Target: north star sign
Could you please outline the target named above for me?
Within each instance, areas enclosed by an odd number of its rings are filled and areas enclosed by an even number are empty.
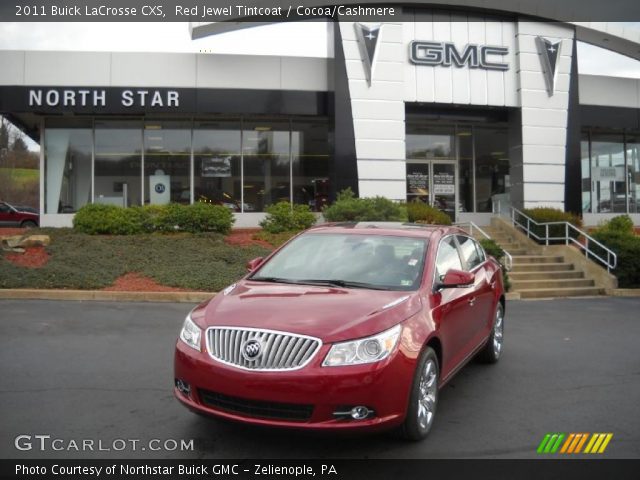
[[[461,51],[451,42],[419,41],[412,41],[410,45],[410,61],[417,65],[439,66],[439,65],[448,67],[452,65],[461,68],[466,66],[473,68],[491,70],[505,71],[509,69],[509,64],[497,61],[508,54],[508,47],[468,44]]]
[[[107,107],[107,91],[103,89],[64,89],[29,89],[28,96],[28,107]],[[180,107],[179,92],[170,90],[124,89],[120,95],[120,104],[124,107]]]

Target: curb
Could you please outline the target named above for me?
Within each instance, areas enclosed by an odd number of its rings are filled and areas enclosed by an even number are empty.
[[[148,302],[200,303],[214,296],[217,292],[126,292],[94,290],[52,290],[30,289],[0,289],[0,299],[26,299],[49,300],[92,301]]]
[[[606,294],[614,297],[640,297],[640,288],[631,288],[629,289],[607,289]]]

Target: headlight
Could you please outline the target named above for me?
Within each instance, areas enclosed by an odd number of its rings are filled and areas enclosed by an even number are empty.
[[[377,362],[389,356],[397,344],[401,329],[401,324],[379,334],[374,336],[342,343],[337,343],[332,346],[323,363],[323,366],[340,366],[362,364]]]
[[[201,350],[201,330],[192,320],[190,314],[188,314],[185,320],[179,337],[184,343],[193,348],[199,351]]]

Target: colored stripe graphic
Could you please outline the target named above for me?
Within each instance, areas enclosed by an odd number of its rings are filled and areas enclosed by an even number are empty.
[[[556,453],[562,442],[565,437],[565,433],[550,433],[545,435],[537,450],[537,453],[545,453],[543,454],[552,453],[550,454]]]
[[[557,453],[564,454],[577,454],[581,453],[590,454],[602,454],[606,449],[613,436],[613,433],[571,433],[567,434],[561,433],[547,433],[542,440],[537,449],[537,454],[553,454]]]

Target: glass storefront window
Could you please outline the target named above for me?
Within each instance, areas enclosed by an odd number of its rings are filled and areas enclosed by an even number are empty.
[[[47,120],[45,127],[45,213],[49,214],[66,213],[73,213],[86,204],[91,202],[92,140],[92,121],[61,122],[57,120]]]
[[[471,127],[460,127],[456,129],[456,135],[458,154],[458,164],[459,172],[458,176],[459,190],[459,203],[458,207],[460,212],[474,212],[474,201],[473,186],[474,182],[473,165],[473,136]]]
[[[95,120],[95,167],[94,178],[95,188],[94,203],[109,204],[122,206],[141,205],[142,201],[142,123],[139,121]]]
[[[314,120],[303,122],[294,122],[292,126],[291,142],[292,158],[293,203],[307,205],[314,211],[321,211],[322,207],[329,203],[329,159],[328,126],[326,122]]]
[[[240,121],[227,120],[225,121],[203,121],[195,124],[193,135],[194,169],[194,201],[223,205],[235,212],[241,212],[241,136]]]
[[[147,121],[144,128],[144,190],[145,204],[158,205],[172,203],[189,204],[191,199],[190,184],[191,128],[190,122]]]
[[[88,202],[126,206],[152,204],[206,202],[225,206],[235,212],[263,212],[266,206],[281,201],[292,201],[318,211],[328,203],[330,150],[328,119],[298,117],[282,119],[253,117],[249,119],[220,117],[196,120],[175,120],[50,119],[46,126],[46,209],[47,213],[74,212]],[[91,195],[92,169],[95,193]]]
[[[624,150],[624,139],[622,134],[611,134],[593,133],[591,139],[591,169],[593,212],[598,213],[627,212],[626,200],[626,181]]]
[[[505,129],[485,128],[474,128],[475,158],[476,212],[492,212],[494,203],[500,200],[507,200],[510,186],[509,168],[508,145],[507,133]]]
[[[588,133],[583,133],[581,140],[581,155],[582,189],[582,212],[591,212],[592,205],[591,194],[592,187],[591,184],[590,159],[589,146],[589,137]]]
[[[425,159],[456,160],[454,128],[428,125],[408,124],[407,128],[406,139],[407,159]]]
[[[627,173],[629,204],[629,213],[640,213],[640,136],[636,135],[629,135],[626,139]]]
[[[243,124],[243,167],[244,189],[244,212],[262,212],[266,206],[281,201],[289,201],[291,196],[290,134],[290,126],[288,121],[271,121],[265,120],[252,122],[248,121]]]

